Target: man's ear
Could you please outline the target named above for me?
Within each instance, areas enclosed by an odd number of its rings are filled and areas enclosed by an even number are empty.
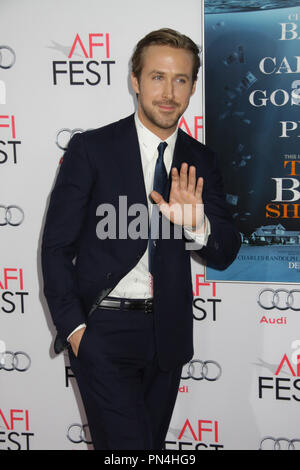
[[[135,94],[139,94],[139,83],[137,78],[132,72],[131,75],[131,82],[133,90],[137,93]]]

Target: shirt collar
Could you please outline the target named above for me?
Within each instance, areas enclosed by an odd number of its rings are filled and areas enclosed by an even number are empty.
[[[163,141],[156,135],[143,125],[138,116],[138,112],[136,110],[135,115],[135,123],[137,131],[139,142],[145,149],[147,154],[152,156],[152,159],[155,155],[159,143]],[[178,125],[173,134],[164,141],[168,144],[167,150],[168,149],[173,157],[174,150],[178,132]]]

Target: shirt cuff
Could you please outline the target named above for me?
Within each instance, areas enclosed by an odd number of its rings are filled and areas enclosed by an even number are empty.
[[[72,331],[67,338],[67,341],[69,341],[69,339],[72,335],[74,333],[78,330],[84,327],[86,327],[86,324],[84,323],[82,324],[81,324]]]
[[[186,236],[197,244],[198,245],[193,248],[195,249],[199,249],[206,245],[208,240],[208,238],[211,232],[211,228],[210,223],[205,214],[204,216],[204,222],[198,229],[197,227],[193,228],[190,226],[184,226],[184,232]],[[204,228],[205,225],[205,230]]]

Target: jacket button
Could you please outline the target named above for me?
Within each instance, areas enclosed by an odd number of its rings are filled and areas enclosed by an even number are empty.
[[[106,276],[108,280],[110,278],[111,278],[112,273],[110,272],[109,273],[108,272]]]

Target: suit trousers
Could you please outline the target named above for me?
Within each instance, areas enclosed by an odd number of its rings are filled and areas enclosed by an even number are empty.
[[[94,450],[160,450],[164,448],[164,443],[175,404],[182,370],[182,364],[170,371],[162,371],[159,367],[155,342],[154,314],[138,310],[125,310],[121,308],[117,310],[100,308],[94,311],[89,319],[76,358],[69,346],[69,355],[71,368],[76,378],[86,413]]]

